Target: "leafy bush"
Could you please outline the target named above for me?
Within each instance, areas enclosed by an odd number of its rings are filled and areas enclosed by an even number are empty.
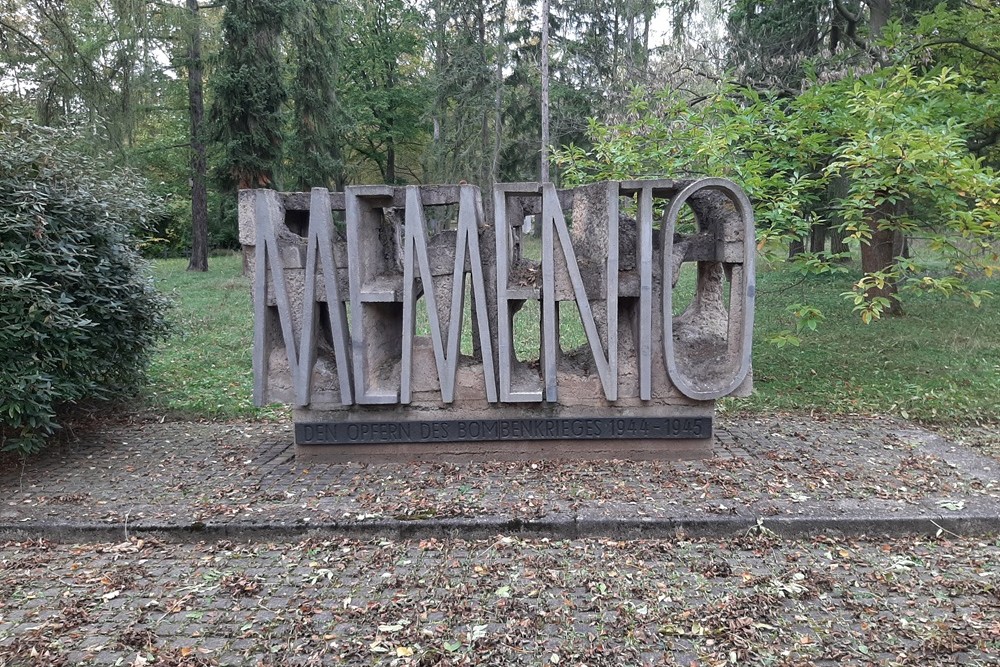
[[[0,117],[0,360],[0,447],[27,453],[38,449],[58,425],[59,409],[80,399],[111,399],[126,395],[142,382],[152,346],[164,334],[166,301],[154,289],[133,234],[156,210],[156,201],[148,195],[145,184],[132,173],[111,168],[103,158],[88,157],[73,150],[73,133]]]

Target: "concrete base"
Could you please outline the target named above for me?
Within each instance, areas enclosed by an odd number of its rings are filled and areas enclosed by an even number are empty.
[[[340,444],[313,444],[296,441],[295,452],[297,460],[336,463],[359,462],[406,462],[427,460],[456,462],[560,459],[595,460],[687,460],[713,457],[714,451],[714,433],[709,432],[692,439],[683,433],[673,438],[644,437],[536,439],[524,439],[405,442],[351,442]],[[438,419],[477,419],[490,420],[542,418],[583,420],[594,418],[624,419],[714,417],[714,400],[689,404],[638,408],[595,408],[587,411],[556,405],[537,411],[514,405],[501,405],[486,409],[456,408],[428,410],[405,410],[395,406],[377,407],[367,406],[363,409],[325,410],[298,409],[293,411],[294,422],[303,424],[328,422],[339,424],[368,421],[418,423]]]
[[[536,460],[564,459],[583,460],[686,460],[709,458],[714,455],[714,438],[690,440],[667,439],[661,440],[551,440],[520,442],[502,441],[347,445],[295,445],[296,462],[348,463],[353,462],[374,463],[423,461],[462,462]]]

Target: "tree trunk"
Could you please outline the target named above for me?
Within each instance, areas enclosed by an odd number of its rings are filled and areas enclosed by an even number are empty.
[[[652,3],[646,3],[644,7],[644,17],[642,43],[642,61],[641,66],[644,79],[648,77],[649,71],[650,30],[654,12],[654,7]]]
[[[549,0],[542,0],[541,21],[541,142],[540,165],[540,182],[545,183],[550,181],[548,158],[549,132],[549,22],[550,4]]]
[[[830,230],[830,253],[834,255],[840,255],[849,252],[850,248],[844,241],[844,235],[842,231],[836,227],[832,227]],[[836,261],[849,261],[849,257],[843,259],[839,259]]]
[[[611,31],[612,37],[612,47],[610,75],[606,85],[614,82],[618,71],[619,63],[619,55],[622,50],[620,34],[620,14],[617,6],[614,9]]]
[[[340,78],[340,66],[343,46],[342,25],[343,19],[340,4],[333,4],[331,8],[333,13],[331,17],[332,31],[331,38],[333,42],[333,60],[331,76],[332,85],[331,90],[331,103],[335,111],[335,128],[342,118],[338,98],[338,87],[341,83]],[[343,137],[340,132],[335,132],[335,138],[332,143],[331,150],[331,158],[334,163],[333,177],[336,191],[343,192],[347,182],[347,175],[344,160]]]
[[[490,143],[489,123],[491,114],[488,106],[484,103],[480,108],[480,145],[483,152],[476,151],[479,156],[477,174],[477,181],[480,187],[486,187],[490,172],[490,167],[485,153]],[[486,30],[485,9],[481,0],[477,5],[476,19],[477,23],[478,41],[477,47],[478,51],[477,55],[485,65],[488,60],[486,41]]]
[[[810,251],[813,253],[822,253],[825,249],[828,228],[826,224],[814,224],[811,230],[810,237]]]
[[[445,145],[446,137],[444,125],[447,111],[447,98],[445,86],[438,80],[435,84],[435,98],[433,112],[433,137],[430,161],[432,178],[439,182],[450,182],[450,174],[446,174],[446,149]],[[442,79],[448,65],[445,41],[445,27],[447,20],[441,0],[436,0],[434,4],[435,25],[434,30],[434,46],[435,76]]]
[[[901,233],[903,232],[897,232],[896,240],[898,241],[899,250],[896,256],[906,259],[910,259],[911,257],[909,242],[909,238]]]
[[[881,222],[896,215],[896,207],[890,204],[884,204],[875,210],[867,223],[871,233],[871,239],[866,243],[862,243],[861,248],[862,271],[867,274],[890,270],[895,263],[896,251],[899,247],[899,234],[896,230],[880,228]],[[897,298],[898,286],[895,279],[886,280],[882,287],[871,287],[866,292],[866,298],[884,297],[889,299],[889,305],[884,315],[894,316],[903,314],[900,304]]]
[[[504,68],[506,64],[506,20],[507,4],[506,0],[501,0],[498,16],[499,23],[498,30],[495,82],[496,88],[494,100],[494,126],[493,151],[491,165],[489,187],[499,181],[499,166],[502,147],[503,127]],[[492,218],[492,197],[486,197],[484,204],[488,206],[490,212],[487,219]]]
[[[869,7],[870,15],[870,19],[869,23],[872,35],[876,36],[880,35],[882,30],[889,20],[891,13],[891,0],[866,0],[866,3]]]
[[[805,247],[804,240],[800,239],[789,241],[788,259],[791,260],[796,256],[804,252]]]
[[[830,252],[835,255],[849,252],[849,247],[844,241],[844,234],[842,227],[844,221],[839,207],[844,199],[849,195],[850,187],[849,179],[844,176],[836,176],[829,181],[825,196],[825,204],[831,212],[828,217],[830,242]],[[850,258],[844,258],[837,261],[847,262]]]
[[[861,246],[862,269],[866,274],[888,270],[892,268],[898,253],[902,250],[901,234],[897,231],[890,229],[880,229],[881,221],[897,216],[900,210],[897,205],[885,203],[874,210],[867,223],[871,232],[871,240]],[[880,35],[891,14],[891,0],[864,0],[869,8],[871,34],[875,37]],[[873,286],[866,291],[866,298],[884,297],[889,299],[889,307],[882,313],[889,316],[902,315],[901,305],[897,298],[898,286],[894,280],[886,280],[881,288]]]
[[[186,0],[186,6],[189,14],[188,71],[188,83],[191,151],[192,243],[190,260],[187,271],[208,271],[208,221],[206,175],[207,170],[206,149],[202,130],[204,110],[201,53],[201,30],[198,4],[197,0]]]

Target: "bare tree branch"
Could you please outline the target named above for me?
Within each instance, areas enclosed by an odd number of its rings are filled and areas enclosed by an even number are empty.
[[[841,0],[834,0],[834,5],[838,13],[840,13],[843,18],[852,23],[858,23],[860,20],[860,14],[854,15],[846,8]]]
[[[149,148],[138,150],[134,150],[130,152],[133,155],[140,155],[154,153],[162,151],[173,150],[183,148],[188,148],[191,146],[190,142],[184,142],[182,143],[175,143],[173,144],[156,146]]]
[[[925,42],[921,45],[926,47],[951,44],[963,46],[1000,62],[1000,52],[984,47],[979,46],[970,42],[964,38],[959,37],[957,38],[942,38]]]
[[[26,43],[36,49],[40,55],[53,65],[57,69],[64,79],[80,92],[84,92],[78,82],[65,71],[48,53],[39,43],[6,21],[0,18],[0,25],[14,34]]]
[[[103,77],[97,72],[92,63],[82,56],[78,47],[75,36],[71,34],[69,28],[52,14],[48,12],[42,3],[37,6],[38,13],[42,16],[57,30],[64,41],[66,47],[75,60],[79,61],[80,65],[89,72],[93,82],[97,82],[101,81]],[[99,91],[98,95],[103,98],[103,93]]]

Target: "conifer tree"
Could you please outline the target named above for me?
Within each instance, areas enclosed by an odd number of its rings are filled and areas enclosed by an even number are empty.
[[[186,0],[188,42],[187,59],[189,115],[190,124],[192,221],[192,245],[188,271],[208,271],[208,221],[206,176],[207,172],[207,159],[203,123],[204,110],[203,89],[203,75],[201,49],[201,27],[198,0]]]
[[[286,17],[293,4],[292,0],[227,0],[222,26],[223,43],[218,66],[213,76],[214,97],[212,107],[213,139],[222,149],[221,163],[218,167],[217,179],[224,187],[241,189],[273,186],[275,170],[281,156],[283,129],[282,107],[288,96],[283,82],[279,40]]]
[[[294,110],[293,132],[290,138],[290,174],[295,188],[303,190],[318,186],[344,188],[345,178],[341,140],[342,130],[337,96],[338,62],[337,53],[340,23],[339,7],[324,0],[301,0],[288,29],[294,50],[293,71],[291,94]]]

